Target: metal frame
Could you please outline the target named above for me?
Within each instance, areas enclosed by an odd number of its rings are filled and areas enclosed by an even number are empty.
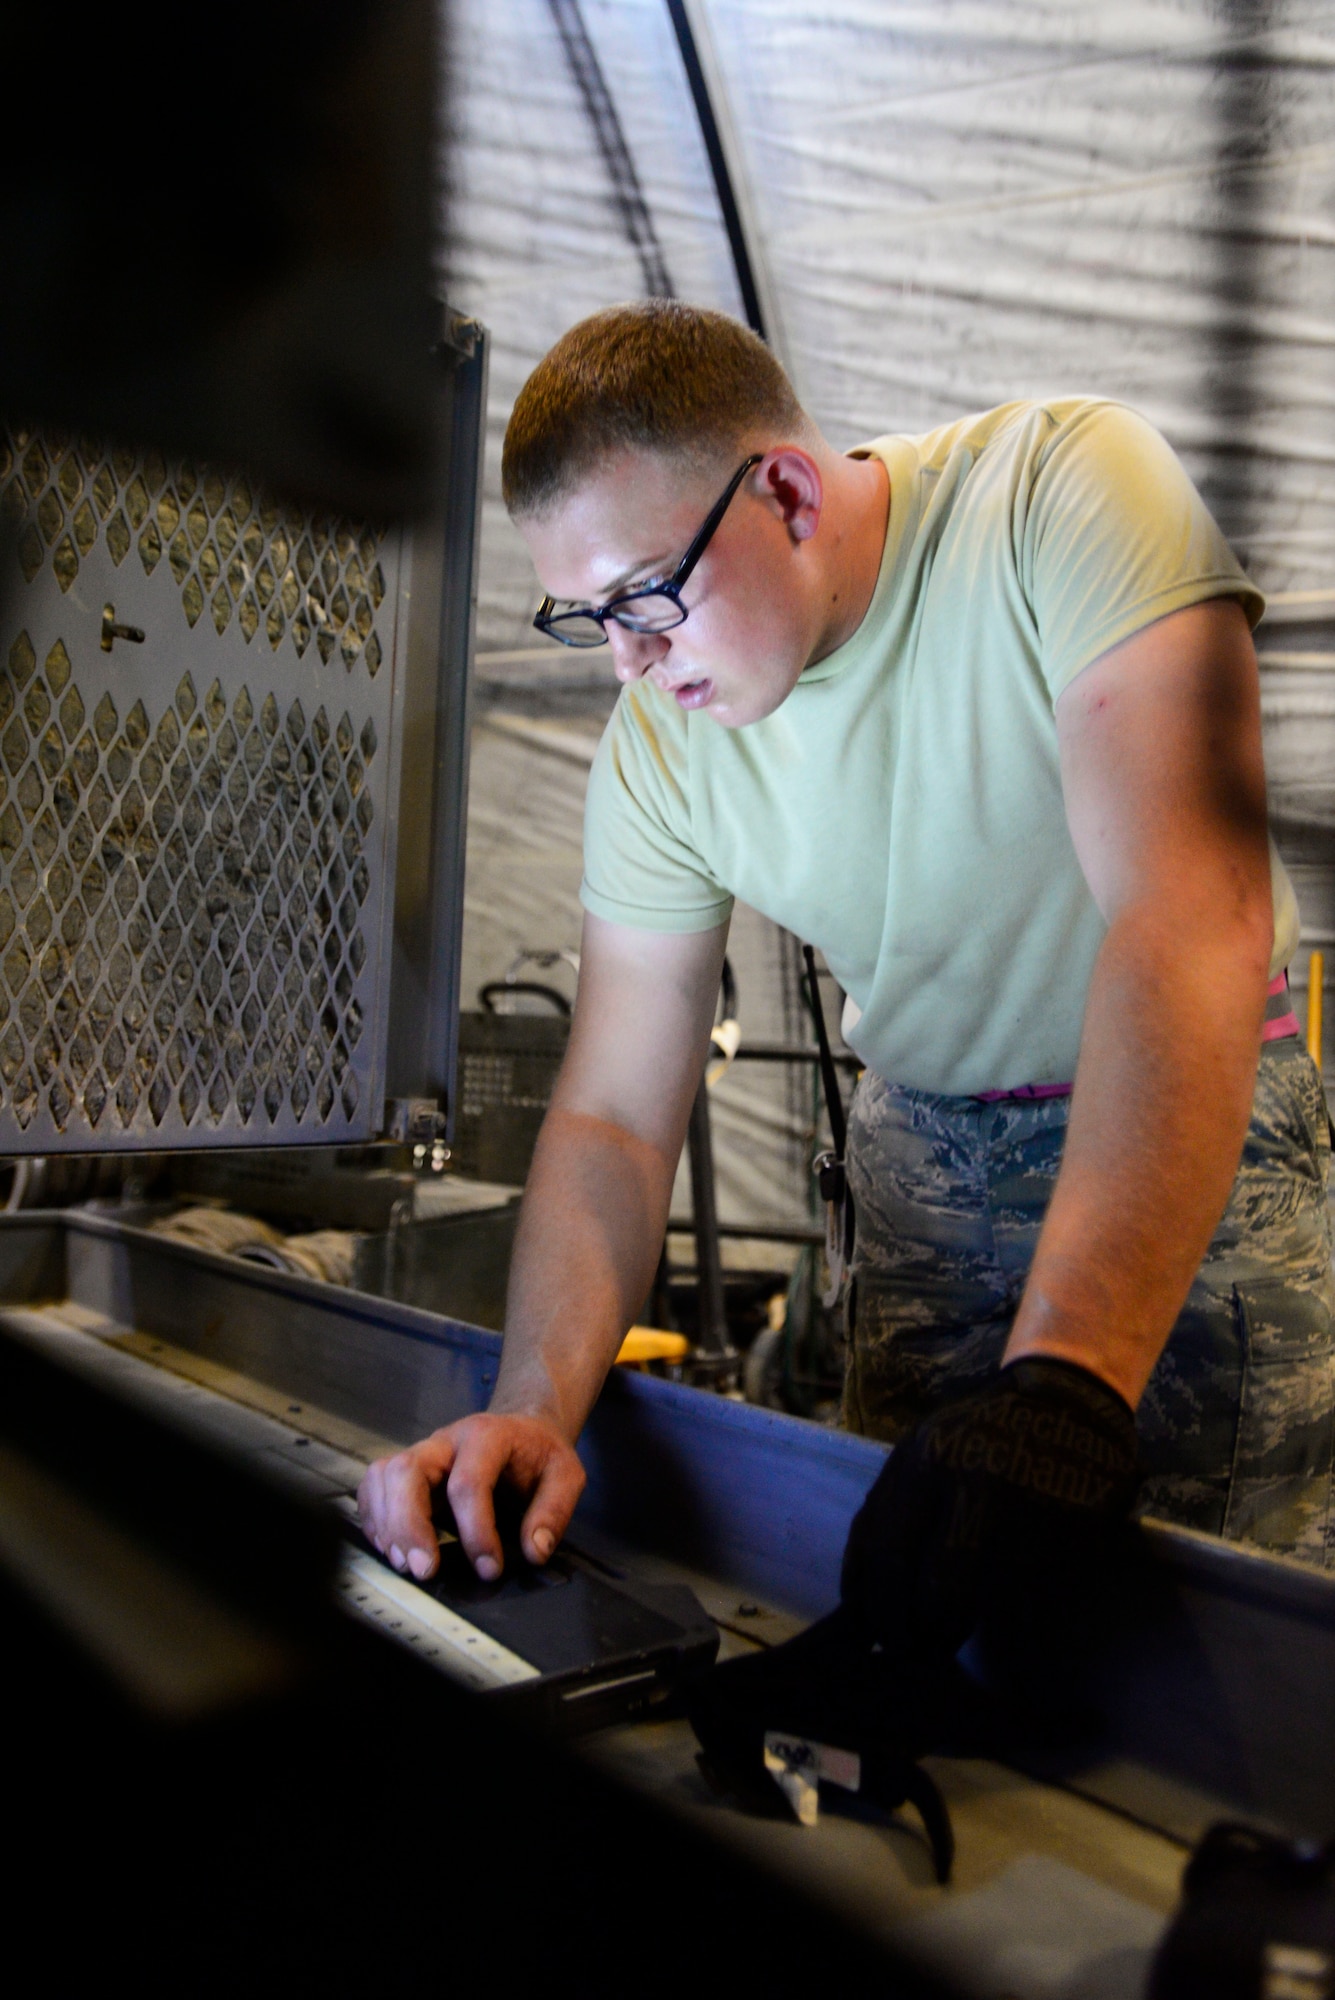
[[[439,514],[414,530],[414,553],[431,551],[431,561],[415,562],[402,693],[403,743],[400,766],[391,993],[388,1014],[386,1132],[395,1137],[428,1137],[453,1125],[458,1048],[464,863],[482,491],[481,471],[489,357],[488,335],[478,323],[447,311],[439,352],[446,369],[446,406],[443,419],[449,473]]]
[[[404,553],[402,530],[348,522],[268,495],[245,474],[68,436],[8,431],[2,454],[3,508],[18,532],[8,552],[0,645],[0,864],[0,1085],[0,1146],[12,1153],[356,1141],[377,1132],[384,1092],[384,919],[392,894]]]
[[[1335,1577],[1168,1525],[1146,1525],[1139,1564],[1110,1597],[1105,1628],[1091,1658],[1073,1644],[1070,1687],[1098,1719],[1083,1741],[1043,1760],[1019,1750],[1014,1760],[1186,1840],[1224,1811],[1246,1812],[1308,1837],[1327,1835],[1335,1751]],[[75,1320],[159,1338],[381,1437],[407,1442],[486,1403],[499,1365],[500,1337],[438,1316],[195,1251],[87,1212],[0,1217],[0,1307],[68,1299]],[[580,1441],[590,1482],[578,1518],[808,1618],[834,1602],[847,1526],[883,1462],[882,1448],[866,1440],[643,1375],[614,1371]]]
[[[699,0],[667,0],[667,6],[695,109],[714,184],[747,324],[788,365],[777,306],[759,248],[759,233],[746,192],[738,142],[732,129],[724,86],[706,15]]]
[[[443,1127],[454,1080],[486,343],[482,329],[447,312],[438,354],[445,451],[437,518],[410,528],[366,526],[271,497],[244,474],[58,433],[0,432],[0,512],[15,532],[5,543],[0,655],[0,1147],[11,1155],[359,1143],[390,1130]]]

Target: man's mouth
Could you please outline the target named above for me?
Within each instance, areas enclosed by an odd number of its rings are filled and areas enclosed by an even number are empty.
[[[679,706],[687,710],[696,710],[706,706],[712,700],[714,693],[714,684],[710,677],[681,683],[671,691]]]

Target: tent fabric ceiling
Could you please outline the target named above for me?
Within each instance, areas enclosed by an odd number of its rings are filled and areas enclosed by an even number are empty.
[[[1245,0],[937,0],[875,0],[817,8],[798,0],[697,0],[694,12],[712,43],[778,320],[773,335],[811,412],[841,447],[886,429],[915,430],[1013,397],[1085,390],[1123,397],[1156,421],[1187,461],[1268,589],[1335,584],[1335,372],[1335,147],[1330,114],[1335,67],[1335,5]],[[562,330],[586,312],[643,291],[643,278],[549,0],[454,0],[451,30],[457,86],[452,135],[451,296],[493,329],[493,443],[524,375]],[[581,0],[577,8],[607,87],[676,294],[735,312],[741,307],[713,184],[665,0]],[[493,450],[484,556],[481,641],[488,648],[524,645],[533,586],[524,560],[499,512]],[[1240,447],[1251,496],[1236,492]]]
[[[913,431],[1015,397],[1084,391],[1121,397],[1149,415],[1178,450],[1258,581],[1269,591],[1335,591],[1335,134],[1335,0],[851,0],[690,0],[687,9],[710,54],[775,323],[770,331],[804,402],[837,446],[888,430]],[[666,0],[451,0],[449,297],[491,327],[493,359],[479,610],[479,667],[518,672],[542,647],[529,626],[536,594],[530,565],[499,503],[499,445],[512,400],[529,369],[565,327],[599,306],[644,293],[646,264],[570,48],[573,21],[597,66],[665,278],[677,296],[740,313],[741,302],[718,201]],[[1265,674],[1266,744],[1286,849],[1296,857],[1308,942],[1335,943],[1335,893],[1326,845],[1335,813],[1335,675],[1317,663],[1335,639],[1331,621],[1305,667]]]

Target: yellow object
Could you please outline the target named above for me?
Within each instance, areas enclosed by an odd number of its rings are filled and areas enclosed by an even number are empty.
[[[663,1330],[634,1326],[628,1331],[617,1357],[618,1365],[642,1366],[651,1361],[682,1362],[690,1352],[690,1343],[684,1336]]]
[[[716,1025],[711,1032],[710,1052],[706,1067],[705,1076],[707,1087],[712,1089],[726,1072],[735,1057],[740,1044],[741,1034],[740,1023],[734,1018],[729,1018]]]
[[[1324,955],[1319,952],[1312,952],[1309,959],[1308,977],[1307,1030],[1307,1045],[1310,1056],[1320,1069],[1322,1062]]]

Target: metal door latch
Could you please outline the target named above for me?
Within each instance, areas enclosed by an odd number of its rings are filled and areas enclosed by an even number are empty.
[[[103,651],[110,654],[115,640],[143,644],[146,635],[142,629],[128,624],[115,622],[115,606],[109,603],[104,606],[102,614],[100,644]]]

